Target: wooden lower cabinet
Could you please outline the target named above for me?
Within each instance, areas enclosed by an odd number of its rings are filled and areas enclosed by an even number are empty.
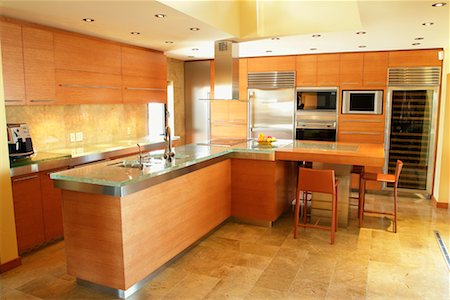
[[[61,201],[61,190],[54,188],[53,183],[49,176],[50,173],[58,171],[63,169],[34,173],[22,176],[14,177],[12,180],[13,198],[17,238],[19,254],[26,252],[44,243],[63,237],[63,229]]]
[[[275,221],[289,206],[292,201],[295,197],[297,172],[294,162],[282,161],[268,161],[237,159],[233,159],[231,166],[231,214],[235,217],[259,221]]]
[[[53,184],[53,180],[50,179],[50,173],[63,170],[62,169],[58,170],[54,170],[40,173],[40,178],[42,201],[42,211],[44,223],[44,229],[45,237],[46,241],[57,239],[63,237],[62,203],[61,190],[54,187]]]
[[[16,226],[16,230],[19,254],[42,243],[45,241],[44,222],[42,212],[42,200],[39,174],[35,173],[19,177],[12,178],[13,200]]]

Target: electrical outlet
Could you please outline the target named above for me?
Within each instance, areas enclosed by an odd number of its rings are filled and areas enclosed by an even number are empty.
[[[78,142],[83,141],[83,132],[77,132],[76,135],[76,141]]]
[[[70,142],[75,142],[76,141],[76,137],[75,133],[70,133]]]

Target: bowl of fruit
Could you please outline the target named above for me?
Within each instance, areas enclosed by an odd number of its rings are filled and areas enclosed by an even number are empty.
[[[264,134],[260,133],[258,137],[257,141],[259,145],[266,145],[271,146],[269,145],[273,144],[271,143],[276,141],[276,138],[271,136],[265,136]]]

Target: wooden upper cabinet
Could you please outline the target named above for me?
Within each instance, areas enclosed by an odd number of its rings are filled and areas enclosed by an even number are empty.
[[[296,57],[296,86],[313,86],[317,85],[317,55],[300,55]]]
[[[340,62],[340,54],[321,54],[317,56],[317,86],[339,86]]]
[[[53,34],[51,31],[28,27],[23,26],[23,52],[24,58],[25,80],[26,96],[28,104],[54,104],[56,100],[55,81],[55,71],[53,41]]]
[[[73,34],[59,33],[60,32],[54,34],[54,47],[55,65],[57,69],[80,71],[120,75],[121,73],[121,49],[120,45],[87,37],[84,37]]]
[[[26,99],[25,86],[23,52],[22,37],[22,29],[20,25],[6,22],[0,20],[1,30],[2,54],[3,76],[4,89],[5,105],[21,105],[25,104]]]
[[[242,100],[248,100],[248,79],[247,75],[248,71],[248,60],[249,59],[245,58],[243,59],[239,59],[239,99]]]
[[[384,88],[387,84],[387,73],[389,57],[389,52],[365,52],[364,55],[363,85],[368,88],[371,87],[380,87]]]
[[[248,72],[264,72],[285,71],[295,71],[295,56],[280,56],[278,57],[266,57],[248,58]]]
[[[417,50],[399,51],[395,51],[389,52],[389,67],[408,67],[431,66],[441,66],[443,61],[439,60],[438,54],[441,49],[431,49],[429,50]]]
[[[344,53],[340,55],[340,83],[341,89],[356,88],[360,88],[363,84],[363,67],[364,57],[363,53]]]
[[[123,92],[123,102],[128,103],[167,102],[167,59],[163,53],[155,51],[130,47],[122,46],[122,70]]]

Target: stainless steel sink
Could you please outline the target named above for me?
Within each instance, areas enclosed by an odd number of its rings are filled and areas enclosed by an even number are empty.
[[[164,164],[165,160],[161,158],[162,159],[158,159],[152,158],[153,159],[142,161],[142,166],[138,160],[126,160],[111,164],[107,165],[110,166],[114,167],[131,168],[147,168],[152,166]]]

